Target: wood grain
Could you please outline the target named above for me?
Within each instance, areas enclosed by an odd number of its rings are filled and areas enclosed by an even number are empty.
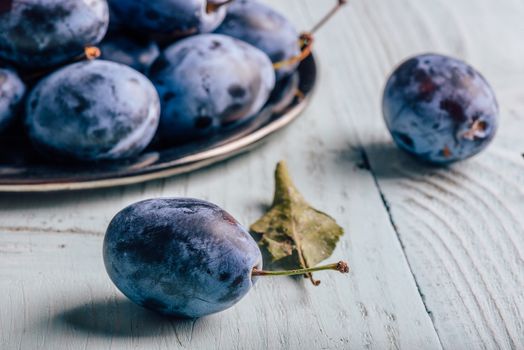
[[[95,191],[31,195],[1,195],[0,201],[0,347],[4,349],[98,349],[105,348],[128,349],[219,349],[442,349],[524,349],[524,220],[521,214],[524,208],[524,138],[524,94],[521,87],[524,76],[524,21],[524,3],[518,0],[489,1],[443,0],[353,1],[317,35],[315,51],[320,63],[320,83],[310,107],[302,118],[255,151],[193,173],[147,184]],[[111,217],[124,206],[138,200],[158,196],[188,196],[206,199],[223,206],[246,225],[258,218],[271,200],[273,187],[272,173],[277,160],[286,159],[297,185],[314,206],[333,215],[347,231],[331,260],[348,259],[353,270],[349,277],[318,273],[323,285],[315,288],[301,279],[262,279],[244,301],[226,312],[197,320],[182,321],[163,319],[129,303],[111,284],[104,271],[101,256],[102,235]],[[440,169],[420,165],[393,147],[380,112],[380,97],[386,75],[405,57],[430,50],[462,57],[476,66],[494,85],[502,108],[502,123],[497,139],[487,152],[467,162]],[[299,28],[308,28],[332,4],[327,1],[304,0],[272,1],[268,2],[285,12]]]
[[[354,13],[367,13],[350,24],[355,41],[348,46],[359,53],[353,60],[355,79],[367,81],[361,86],[366,97],[363,104],[355,107],[353,114],[359,113],[358,133],[391,219],[415,277],[426,307],[430,313],[443,347],[463,349],[524,349],[524,254],[524,233],[522,215],[524,192],[522,151],[524,147],[522,113],[521,81],[524,76],[521,63],[524,52],[517,43],[524,32],[521,20],[524,10],[523,4],[512,1],[497,2],[477,1],[474,7],[467,1],[403,1],[389,2],[370,1],[354,3]],[[494,145],[485,153],[471,160],[442,169],[420,165],[394,148],[381,122],[380,99],[384,76],[403,58],[426,51],[435,51],[463,58],[474,64],[493,84],[502,107],[500,131]],[[330,37],[320,43],[329,46],[340,43],[340,39]],[[503,55],[498,54],[503,46],[509,50]],[[351,48],[344,55],[349,58]],[[345,47],[339,44],[339,51]]]

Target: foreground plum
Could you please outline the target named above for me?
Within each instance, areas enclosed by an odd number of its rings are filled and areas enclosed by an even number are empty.
[[[158,0],[154,1],[134,0],[108,0],[116,20],[138,31],[153,34],[159,34],[165,36],[171,35],[175,38],[192,34],[212,32],[219,25],[225,16],[226,8],[219,5],[213,6],[213,4],[205,0]]]
[[[24,69],[37,69],[50,67],[70,61],[82,55],[86,46],[95,45],[101,41],[107,30],[109,21],[108,7],[106,0],[9,0],[6,6],[0,7],[0,58]]]
[[[143,73],[147,72],[149,68],[159,55],[160,51],[156,43],[152,41],[144,39],[130,37],[122,33],[112,33],[107,35],[98,47],[99,47],[102,53],[101,58],[103,59],[120,63],[127,65]]]
[[[249,43],[266,53],[274,63],[285,61],[298,56],[300,53],[299,40],[299,34],[293,25],[282,15],[270,7],[257,1],[251,0],[235,0],[228,9],[226,17],[221,25],[214,32],[231,36]],[[295,71],[299,62],[289,65],[285,65],[277,70],[277,81]]]
[[[140,73],[124,65],[107,61],[97,60],[73,64],[59,70],[40,81],[28,97],[26,105],[26,126],[31,140],[39,151],[49,158],[82,161],[92,161],[125,158],[135,156],[147,146],[155,134],[159,119],[160,110],[158,96],[151,82]]]
[[[214,34],[203,34],[182,40],[168,47],[153,65],[149,75],[158,91],[161,99],[162,111],[159,132],[160,138],[167,144],[176,144],[212,135],[229,126],[243,122],[258,112],[267,101],[275,85],[275,74],[270,60],[262,51],[242,41],[222,35]]]
[[[104,239],[103,252],[105,266],[109,276],[119,290],[135,303],[165,315],[195,318],[222,311],[232,306],[245,296],[260,276],[303,274],[308,271],[335,270],[348,273],[347,264],[343,262],[310,269],[271,272],[262,270],[262,256],[257,244],[246,230],[229,214],[218,206],[202,200],[186,198],[162,198],[142,201],[131,205],[121,211],[114,217],[109,225]]]
[[[24,84],[15,72],[9,69],[0,68],[0,132],[4,131],[6,127],[10,125],[13,120],[20,111],[20,105],[22,102],[26,88]]]
[[[443,164],[465,159],[482,151],[492,140],[496,132],[498,123],[498,106],[494,92],[483,76],[469,65],[457,59],[435,54],[426,54],[414,57],[401,64],[393,73],[387,83],[383,97],[383,111],[386,123],[396,144],[402,149],[425,161],[439,164]]]
[[[108,227],[104,242],[104,260],[108,274],[117,287],[129,298],[140,305],[165,314],[187,317],[197,317],[221,311],[230,307],[241,299],[250,289],[256,279],[251,276],[252,268],[260,268],[262,263],[261,253],[256,243],[242,226],[226,212],[211,203],[193,199],[172,198],[148,200],[137,203],[126,208],[116,215]]]

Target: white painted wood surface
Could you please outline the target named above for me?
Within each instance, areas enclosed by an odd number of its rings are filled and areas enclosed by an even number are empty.
[[[361,349],[524,349],[524,158],[524,88],[524,3],[520,0],[365,0],[355,0],[317,36],[316,53],[321,65],[320,80],[312,105],[298,121],[253,152],[187,175],[140,185],[98,191],[29,195],[0,195],[0,349]],[[193,321],[166,320],[131,304],[113,287],[104,271],[101,255],[102,236],[111,217],[124,206],[138,200],[158,196],[189,196],[207,199],[224,207],[246,225],[259,217],[272,197],[274,166],[279,159],[286,159],[298,186],[315,206],[333,215],[347,231],[331,260],[346,258],[353,269],[349,277],[336,274],[317,274],[324,283],[316,288],[301,279],[263,279],[240,304],[225,312]],[[501,129],[490,150],[471,160],[442,169],[419,165],[392,146],[380,113],[380,94],[387,74],[402,58],[429,50],[465,58],[482,72],[496,89],[502,111]],[[283,11],[301,28],[307,28],[332,2],[325,0],[273,0],[269,2]],[[371,169],[362,167],[367,157]]]

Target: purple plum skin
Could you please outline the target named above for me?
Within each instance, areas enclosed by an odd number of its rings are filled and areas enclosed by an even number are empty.
[[[400,65],[390,77],[386,85],[383,97],[383,112],[387,126],[396,144],[402,149],[420,159],[431,163],[444,164],[466,159],[482,151],[492,140],[497,130],[499,108],[493,90],[481,74],[464,62],[450,57],[434,54],[424,54],[409,59]]]
[[[289,20],[279,13],[270,7],[257,1],[251,0],[236,0],[229,7],[227,11],[226,17],[222,23],[215,31],[217,33],[227,35],[249,43],[266,53],[270,58],[273,63],[288,60],[300,54],[299,39],[299,33]],[[279,80],[291,74],[296,70],[298,63],[277,69],[275,77]]]
[[[229,214],[217,206],[202,200],[186,198],[162,198],[142,201],[129,206],[117,214],[110,223],[104,239],[103,254],[106,269],[111,279],[121,292],[134,302],[142,306],[166,315],[188,318],[200,317],[225,310],[238,302],[250,289],[256,281],[251,275],[253,268],[261,269],[262,259],[260,251],[256,243],[246,230]]]
[[[0,132],[4,131],[13,121],[19,113],[26,89],[26,87],[15,71],[8,69],[0,68]]]
[[[65,67],[42,79],[29,95],[26,104],[26,125],[31,141],[41,153],[49,158],[82,161],[114,160],[136,156],[147,146],[154,136],[159,122],[160,106],[158,95],[150,81],[140,73],[129,67],[118,63],[100,60],[76,63]]]
[[[262,51],[242,41],[219,34],[204,34],[183,39],[168,47],[151,67],[149,75],[161,97],[162,111],[159,130],[159,137],[165,145],[179,144],[213,135],[232,125],[237,125],[248,120],[260,110],[267,101],[275,85],[275,74],[270,60]]]
[[[129,37],[123,33],[109,33],[100,44],[99,47],[102,53],[100,58],[107,60],[124,64],[131,67],[140,72],[146,74],[149,68],[160,54],[160,50],[158,46],[155,42],[148,40]]]
[[[20,68],[31,70],[51,67],[68,62],[82,55],[86,46],[99,44],[107,30],[109,22],[108,6],[106,0],[13,0],[10,9],[0,13],[0,58]]]
[[[179,35],[183,33],[194,34],[211,32],[219,25],[225,16],[226,6],[220,8],[216,11],[208,13],[206,10],[207,0],[156,0],[152,1],[140,0],[109,0],[108,2],[115,17],[118,21],[135,30],[152,34],[168,34]]]

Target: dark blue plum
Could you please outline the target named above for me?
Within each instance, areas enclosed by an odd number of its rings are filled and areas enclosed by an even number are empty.
[[[26,122],[29,136],[39,151],[50,158],[83,161],[109,160],[131,157],[137,155],[149,144],[157,129],[160,111],[159,99],[153,85],[145,76],[131,68],[121,64],[100,60],[76,63],[62,68],[39,82],[27,99],[26,110],[27,115]]]
[[[221,7],[211,10],[208,9],[208,1],[204,0],[157,0],[153,1],[137,0],[109,0],[112,12],[118,21],[135,30],[152,34],[173,35],[174,37],[185,35],[211,32],[219,25],[225,16],[226,7]]]
[[[226,17],[221,25],[216,29],[216,33],[224,34],[247,42],[263,51],[269,56],[273,63],[288,60],[300,54],[299,39],[299,34],[293,25],[282,15],[267,5],[251,0],[235,0],[228,9]],[[276,71],[278,81],[296,70],[298,63],[281,68]]]
[[[175,144],[204,137],[220,132],[224,128],[244,122],[257,113],[266,102],[275,84],[275,74],[270,60],[264,53],[251,45],[233,38],[217,34],[204,34],[184,39],[167,48],[151,68],[150,76],[160,95],[162,107],[159,135],[166,144]]]
[[[103,0],[7,0],[7,5],[0,10],[0,58],[24,69],[36,69],[50,67],[64,63],[82,55],[85,47],[91,45],[95,45],[101,41],[108,27],[109,19],[107,2]]]
[[[0,68],[0,132],[5,130],[6,127],[10,125],[13,120],[20,111],[20,105],[22,102],[26,89],[25,85],[14,71],[9,69]]]
[[[103,253],[106,269],[112,281],[133,302],[163,314],[191,318],[204,316],[224,310],[235,304],[248,292],[257,279],[251,275],[253,268],[261,269],[262,259],[260,251],[256,243],[249,234],[230,214],[213,204],[202,200],[183,198],[164,198],[141,201],[125,208],[113,218],[107,230],[104,241]]]
[[[456,59],[436,54],[424,54],[412,58],[404,62],[393,72],[386,85],[383,97],[383,109],[385,120],[395,142],[400,148],[425,161],[436,163],[448,163],[468,158],[482,151],[492,140],[497,129],[499,109],[494,92],[482,75],[466,63]]]
[[[159,55],[160,51],[156,43],[145,39],[133,38],[122,33],[111,33],[102,41],[98,47],[101,49],[102,54],[101,58],[103,59],[120,63],[127,65],[143,73],[147,72],[149,68]]]
[[[127,27],[125,25],[125,18],[119,18],[114,12],[114,11],[110,5],[109,7],[109,27],[108,25],[107,35],[109,35],[118,32],[125,32]]]

